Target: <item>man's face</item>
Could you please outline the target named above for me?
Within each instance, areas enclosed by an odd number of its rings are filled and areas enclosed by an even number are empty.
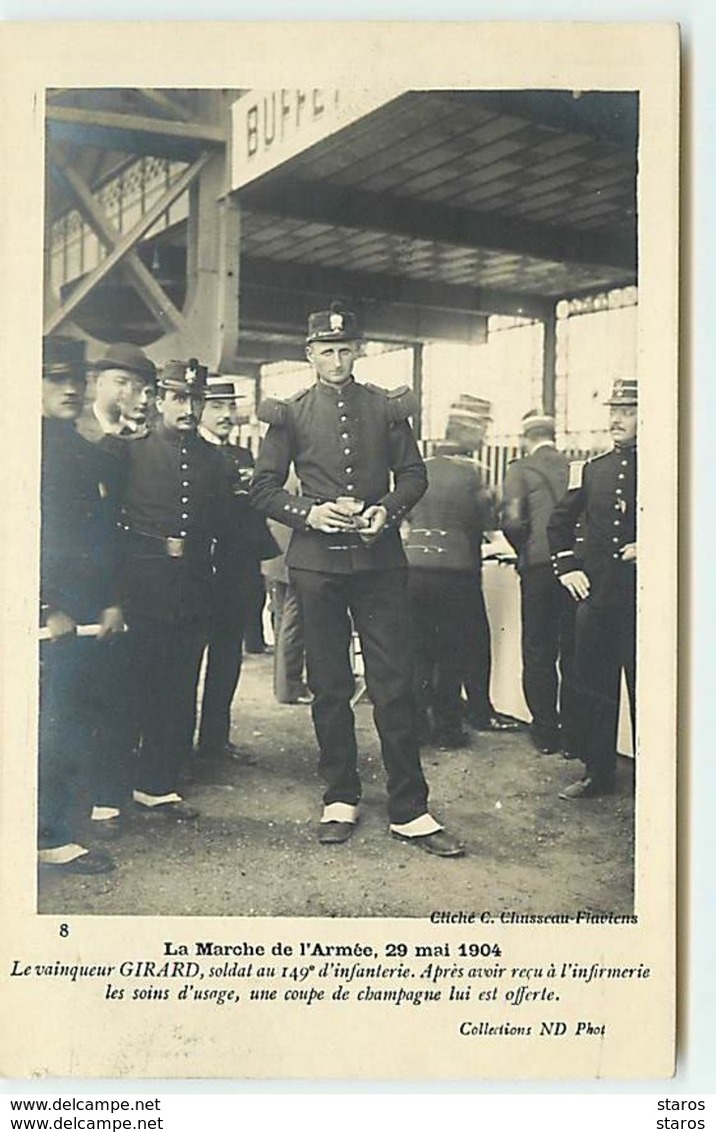
[[[609,430],[616,445],[624,445],[636,439],[638,422],[637,405],[627,405],[621,406],[611,405],[609,416]]]
[[[218,398],[205,400],[201,421],[202,426],[222,441],[227,439],[235,422],[235,404],[233,398]]]
[[[123,416],[139,426],[145,425],[153,407],[156,395],[153,383],[147,383],[140,377],[133,375],[131,385],[127,393],[126,400],[122,407]]]
[[[330,341],[309,343],[306,349],[307,358],[314,367],[319,378],[327,383],[339,385],[344,383],[351,376],[353,365],[359,353],[359,347],[358,342],[351,340],[346,341]]]
[[[203,398],[189,395],[189,393],[172,389],[162,390],[157,399],[157,409],[163,419],[163,423],[169,431],[190,432],[195,430],[201,415],[203,403]]]
[[[86,385],[85,378],[77,376],[66,375],[61,377],[49,378],[43,378],[42,385],[42,412],[44,417],[60,420],[73,421],[77,419],[82,410]]]
[[[96,384],[96,402],[102,410],[112,415],[129,415],[128,410],[131,410],[133,395],[132,390],[136,380],[132,372],[119,368],[111,368],[100,371],[97,375]]]

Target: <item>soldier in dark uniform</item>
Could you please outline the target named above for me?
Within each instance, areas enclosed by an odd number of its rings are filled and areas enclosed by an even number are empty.
[[[83,342],[59,337],[46,339],[43,345],[43,375],[41,597],[44,642],[41,651],[41,678],[39,752],[39,861],[70,872],[103,873],[114,867],[111,858],[75,842],[72,830],[79,778],[90,779],[96,775],[98,757],[112,710],[110,638],[125,627],[117,595],[116,558],[116,528],[107,489],[107,460],[103,453],[79,436],[74,425],[82,409],[86,380]]]
[[[226,482],[229,512],[228,521],[214,546],[211,608],[209,612],[209,632],[197,754],[202,758],[214,759],[226,756],[237,762],[253,761],[230,741],[230,708],[240,677],[244,634],[256,564],[262,559],[279,555],[280,549],[267,529],[265,519],[248,505],[248,491],[255,461],[249,450],[230,443],[229,438],[236,421],[236,393],[233,381],[225,378],[209,378],[199,432],[204,441],[216,448],[222,459]]]
[[[445,439],[426,462],[429,488],[411,514],[405,547],[409,565],[409,590],[415,666],[415,692],[419,711],[422,739],[449,748],[466,746],[469,740],[462,726],[461,688],[465,674],[465,655],[477,653],[482,641],[469,638],[486,638],[489,651],[489,633],[481,590],[482,540],[490,504],[472,455],[483,435],[482,417],[473,419],[461,401],[460,412],[450,414]]]
[[[547,523],[555,506],[565,495],[569,482],[569,466],[567,458],[555,448],[555,419],[533,409],[522,418],[522,430],[525,455],[509,465],[502,487],[503,531],[517,553],[521,587],[522,663],[522,681],[525,698],[532,716],[531,737],[536,750],[544,754],[572,749],[573,693],[571,668],[574,648],[574,603],[554,576],[547,536]]]
[[[315,385],[285,401],[265,401],[258,413],[270,426],[258,458],[251,498],[256,508],[294,529],[287,557],[290,578],[302,607],[309,686],[314,695],[312,713],[320,750],[319,770],[327,784],[319,833],[321,843],[345,842],[354,830],[361,793],[354,722],[350,702],[355,685],[349,657],[352,618],[361,640],[367,680],[388,779],[389,814],[392,834],[441,856],[460,856],[464,849],[427,813],[427,787],[420,764],[411,671],[405,560],[398,530],[401,520],[426,490],[425,468],[407,418],[414,410],[414,399],[407,388],[391,393],[354,381],[352,370],[359,348],[356,316],[333,303],[332,309],[309,316],[307,355],[317,374]],[[293,462],[303,494],[295,496],[283,488]]]
[[[118,441],[125,465],[122,498],[123,570],[122,585],[139,693],[139,729],[142,737],[133,799],[139,804],[179,821],[197,817],[197,810],[185,802],[178,791],[179,775],[191,749],[198,671],[207,636],[207,623],[212,591],[211,542],[220,535],[226,516],[226,482],[221,455],[197,436],[206,380],[206,368],[193,359],[188,362],[169,361],[161,372],[157,402],[159,421],[155,431],[129,444]]]
[[[581,486],[567,494],[554,510],[547,527],[555,574],[576,602],[575,680],[579,691],[579,725],[576,752],[587,768],[584,777],[565,789],[559,796],[568,799],[587,798],[613,792],[616,767],[616,744],[622,670],[626,675],[633,730],[635,734],[637,502],[637,383],[635,379],[617,379],[608,403],[610,407],[610,429],[614,443],[613,450],[585,464]],[[582,515],[584,528],[583,561],[577,559],[573,550],[575,526]]]

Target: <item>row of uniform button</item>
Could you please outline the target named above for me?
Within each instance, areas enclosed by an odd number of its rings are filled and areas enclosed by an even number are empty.
[[[344,411],[346,408],[346,402],[340,399],[337,403],[337,408],[341,411],[339,419],[344,426],[348,424],[348,416]],[[351,477],[353,473],[353,466],[347,464],[344,470],[347,478]],[[343,441],[350,441],[350,432],[344,429],[340,436]],[[343,450],[344,456],[349,457],[353,454],[353,450],[347,445]],[[355,491],[355,484],[347,482],[346,487],[347,491],[351,492]]]
[[[626,504],[622,498],[617,500],[614,505],[614,509],[623,515],[626,511]],[[615,494],[620,497],[624,495],[621,487],[616,487]],[[620,552],[616,550],[612,554],[613,559],[618,560],[621,556]],[[624,472],[619,472],[617,476],[618,481],[624,481],[625,477]],[[628,467],[628,460],[622,459],[619,465],[623,468]],[[618,528],[621,524],[621,517],[614,520],[613,525]],[[621,538],[616,534],[612,539],[613,544],[618,544]]]
[[[188,512],[186,508],[189,502],[189,498],[188,494],[184,494],[179,498],[183,508],[181,515],[182,527],[179,533],[180,537],[187,537],[187,533],[185,525],[188,521]],[[188,453],[186,448],[183,444],[180,450],[181,461],[180,466],[180,471],[186,475],[189,469],[188,461]],[[187,492],[190,486],[188,478],[183,478],[181,482],[182,489]]]

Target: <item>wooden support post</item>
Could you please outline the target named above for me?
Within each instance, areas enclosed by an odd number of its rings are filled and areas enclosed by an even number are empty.
[[[551,312],[543,321],[543,355],[542,392],[543,410],[550,415],[555,415],[556,397],[556,307]]]
[[[421,439],[422,427],[423,380],[423,357],[424,343],[417,343],[412,346],[413,356],[413,360],[412,364],[413,376],[412,385],[418,404],[418,408],[413,423],[414,431],[417,438]]]

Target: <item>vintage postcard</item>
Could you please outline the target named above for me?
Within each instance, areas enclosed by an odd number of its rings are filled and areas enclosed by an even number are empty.
[[[663,1078],[674,1073],[676,1038],[676,762],[679,28],[667,24],[477,23],[8,23],[0,28],[3,104],[2,216],[5,407],[2,609],[2,908],[0,1069],[9,1077],[464,1080]]]

